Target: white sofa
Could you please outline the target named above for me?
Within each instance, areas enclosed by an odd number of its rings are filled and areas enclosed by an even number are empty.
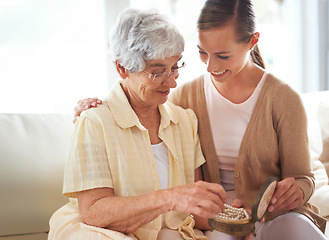
[[[68,145],[73,126],[71,115],[57,114],[0,114],[0,202],[0,240],[46,240],[49,227],[49,219],[55,210],[67,203],[67,199],[61,196],[64,167],[67,155]],[[329,191],[328,178],[323,163],[327,166],[327,172],[329,172],[329,91],[306,94],[302,95],[310,121],[309,135],[313,166],[316,177],[316,191],[311,201],[319,206],[322,215],[329,216]]]
[[[72,115],[50,114],[0,114],[0,198],[0,240],[46,240],[49,229],[49,219],[53,212],[66,203],[67,199],[61,196],[63,180],[63,172],[66,159],[69,140],[73,128],[72,119]]]

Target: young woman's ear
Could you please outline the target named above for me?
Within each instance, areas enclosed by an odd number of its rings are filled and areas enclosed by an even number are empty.
[[[259,36],[260,36],[259,32],[257,32],[253,34],[250,40],[251,45],[251,49],[253,49],[258,42],[259,40]]]
[[[115,61],[117,71],[122,79],[126,79],[128,76],[128,70],[126,69],[121,65],[120,64],[117,60],[116,63]]]

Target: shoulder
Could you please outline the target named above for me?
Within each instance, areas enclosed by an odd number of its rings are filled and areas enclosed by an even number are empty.
[[[294,95],[298,94],[290,85],[277,77],[270,73],[268,73],[266,81],[267,82],[263,85],[268,87],[267,88],[268,94],[276,94],[279,92],[283,93],[284,92],[285,92],[290,95]]]
[[[196,128],[198,124],[197,123],[197,119],[196,115],[192,109],[188,108],[186,109],[176,105],[170,102],[167,102],[165,105],[167,109],[168,112],[174,116],[172,119],[176,119],[176,122],[179,127],[185,127],[183,128],[190,126],[194,128]]]
[[[91,108],[87,110],[82,112],[80,117],[89,121],[95,125],[102,125],[105,120],[107,120],[107,121],[112,118],[112,114],[110,110],[106,101],[104,102],[103,100],[103,103],[95,108]]]
[[[300,94],[288,84],[271,74],[268,74],[266,81],[263,87],[264,88],[262,96],[265,101],[265,106],[272,106],[271,108],[272,114],[276,115],[279,120],[283,115],[287,117],[287,114],[292,117],[304,118],[305,112],[303,103]]]
[[[265,94],[267,98],[276,99],[274,100],[278,103],[284,103],[288,101],[294,101],[301,102],[300,94],[287,83],[278,78],[269,72],[266,81],[264,85]]]

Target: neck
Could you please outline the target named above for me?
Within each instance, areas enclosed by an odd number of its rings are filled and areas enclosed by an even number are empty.
[[[257,86],[261,79],[264,72],[264,70],[257,65],[253,63],[247,63],[245,67],[235,76],[233,76],[229,80],[224,82],[220,82],[212,81],[215,87],[220,94],[232,102],[237,103],[241,103],[247,100],[251,95]]]
[[[247,63],[244,67],[238,74],[223,82],[212,81],[216,88],[226,90],[233,91],[236,89],[242,89],[256,87],[260,80],[264,72],[264,70],[254,63]]]
[[[132,108],[138,117],[140,119],[151,118],[156,116],[159,115],[158,106],[156,105],[150,105],[146,104],[140,100],[135,97],[134,96],[129,90],[124,82],[122,82],[121,85],[128,100]]]

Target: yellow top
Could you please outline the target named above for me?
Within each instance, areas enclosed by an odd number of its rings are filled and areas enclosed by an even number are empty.
[[[68,158],[65,170],[63,195],[76,199],[76,192],[89,189],[104,187],[113,188],[116,196],[136,196],[160,189],[160,183],[155,159],[152,149],[147,129],[141,125],[137,116],[131,107],[121,87],[120,82],[117,82],[112,89],[109,96],[104,100],[102,105],[84,112],[75,125]],[[168,149],[169,175],[168,187],[194,183],[194,170],[205,162],[201,150],[197,130],[197,120],[193,110],[185,110],[170,103],[166,103],[159,106],[161,121],[158,134]],[[134,234],[138,239],[155,239],[161,227],[161,216],[137,230]],[[177,230],[183,222],[189,215],[172,211],[164,215],[166,227]],[[75,203],[70,206],[77,206]]]

